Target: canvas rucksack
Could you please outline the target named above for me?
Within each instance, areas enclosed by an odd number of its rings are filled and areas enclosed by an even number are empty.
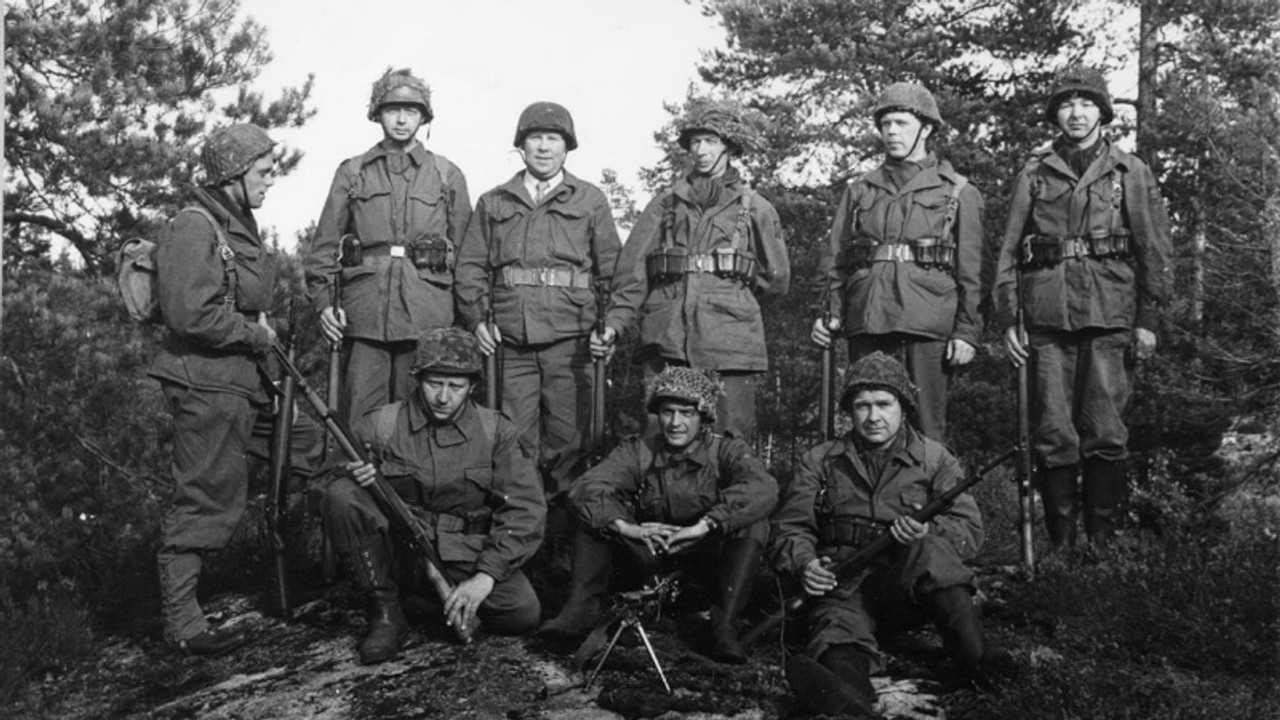
[[[146,238],[130,238],[123,242],[117,254],[118,286],[125,306],[131,318],[140,323],[162,323],[156,261],[157,242]],[[222,259],[227,277],[225,294],[223,302],[233,304],[235,291],[235,273],[234,254],[219,224],[206,209],[197,205],[190,205],[178,213],[190,211],[200,214],[208,221],[214,230],[219,254]]]

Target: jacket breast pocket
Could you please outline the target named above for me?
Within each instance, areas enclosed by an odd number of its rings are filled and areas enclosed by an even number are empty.
[[[235,296],[237,309],[246,312],[270,311],[275,277],[276,259],[274,255],[261,248],[250,246],[242,246],[234,249],[235,277]]]
[[[913,486],[902,491],[899,497],[900,501],[905,512],[910,512],[916,509],[917,506],[922,507],[928,502],[929,498],[927,490],[923,487],[917,486]]]
[[[547,212],[551,225],[550,229],[551,245],[548,252],[553,258],[568,262],[574,265],[584,265],[586,260],[586,247],[590,240],[589,233],[590,213],[584,208],[565,205],[554,204],[549,207]]]
[[[904,233],[904,239],[909,240],[938,237],[942,230],[949,198],[947,194],[935,191],[916,193],[912,199],[911,215],[909,219],[909,223]]]

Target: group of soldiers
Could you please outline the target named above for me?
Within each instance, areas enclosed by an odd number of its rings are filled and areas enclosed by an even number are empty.
[[[872,114],[886,154],[880,167],[848,183],[822,256],[826,310],[813,324],[812,341],[822,347],[846,337],[851,363],[839,406],[853,418],[851,432],[813,447],[783,491],[754,452],[756,377],[768,367],[759,298],[788,292],[790,266],[777,211],[739,173],[732,159],[763,148],[764,117],[728,99],[691,99],[675,124],[691,169],[649,203],[623,245],[603,191],[563,169],[579,140],[569,110],[552,102],[534,102],[518,118],[513,142],[526,168],[471,204],[464,173],[416,139],[434,116],[428,85],[407,70],[387,71],[373,86],[366,116],[383,129],[381,142],[339,166],[303,265],[324,336],[343,349],[337,413],[371,451],[371,461],[331,462],[320,488],[325,529],[369,600],[369,631],[358,652],[366,664],[393,658],[409,634],[399,594],[412,586],[386,516],[363,488],[380,476],[428,523],[452,590],[438,601],[449,624],[462,628],[478,617],[490,632],[579,639],[600,622],[615,563],[642,578],[681,567],[710,602],[705,652],[722,663],[746,662],[737,626],[763,556],[814,598],[808,648],[786,665],[800,701],[818,712],[873,713],[872,675],[880,665],[875,620],[886,608],[913,607],[935,621],[960,668],[977,678],[1003,658],[984,641],[967,566],[982,544],[981,514],[968,495],[927,524],[909,515],[964,477],[945,443],[947,379],[976,355],[987,302],[1013,364],[1028,364],[1034,387],[1031,415],[1047,529],[1054,546],[1073,543],[1080,509],[1091,542],[1114,531],[1128,437],[1120,415],[1129,396],[1132,361],[1151,355],[1170,284],[1168,218],[1150,169],[1103,136],[1115,113],[1105,82],[1094,69],[1063,72],[1045,103],[1044,120],[1060,132],[1051,147],[1035,153],[1016,178],[1004,236],[986,243],[980,192],[929,146],[945,127],[933,94],[917,83],[885,87]],[[263,454],[271,420],[262,360],[277,337],[268,319],[275,262],[252,217],[273,181],[273,141],[255,125],[234,125],[211,133],[202,152],[207,181],[168,226],[157,255],[162,313],[170,332],[153,368],[173,411],[175,495],[163,525],[159,562],[166,637],[190,653],[221,654],[245,642],[242,632],[210,626],[195,597],[202,556],[225,546],[246,505],[247,454]],[[585,470],[595,362],[611,358],[621,335],[639,325],[633,361],[644,370],[646,427]],[[522,569],[543,543],[549,506],[571,513],[574,556],[569,596],[560,612],[540,625],[542,605]],[[897,543],[856,586],[837,584],[831,565],[886,532]],[[293,468],[303,477],[318,469],[324,444],[315,423],[297,422]],[[496,353],[502,411],[477,401],[487,362]]]

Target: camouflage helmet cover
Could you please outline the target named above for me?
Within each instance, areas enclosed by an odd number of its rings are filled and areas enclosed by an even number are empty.
[[[459,375],[480,376],[483,370],[483,359],[478,342],[474,335],[458,327],[432,329],[423,334],[418,341],[414,363],[410,369],[410,373],[415,376],[425,372],[432,372],[449,375]]]
[[[276,143],[269,136],[265,130],[255,124],[243,123],[216,129],[206,139],[201,152],[201,158],[209,182],[214,185],[220,185],[229,180],[242,176],[259,157],[272,151]]]
[[[568,151],[576,150],[578,145],[572,116],[566,108],[556,103],[543,101],[531,104],[522,112],[518,121],[513,146],[520,147],[528,135],[536,130],[557,132],[563,136]]]
[[[706,423],[716,423],[716,405],[719,394],[719,382],[714,376],[700,370],[686,367],[668,367],[651,381],[646,391],[645,408],[648,413],[657,414],[663,399],[673,399],[694,405]]]
[[[906,111],[912,113],[922,120],[929,122],[939,127],[943,123],[936,100],[930,91],[919,83],[899,82],[890,85],[883,90],[877,101],[873,114],[874,121],[878,126],[883,114],[895,111]]]
[[[429,86],[422,80],[413,75],[408,68],[393,70],[389,69],[372,86],[367,118],[377,123],[380,119],[382,105],[394,103],[418,105],[423,114],[423,123],[430,123],[434,116],[430,100],[431,94]]]
[[[852,404],[857,392],[864,390],[886,390],[893,393],[908,412],[913,412],[917,406],[918,390],[901,363],[890,355],[877,351],[860,359],[852,365],[849,371],[848,380],[840,401],[840,408],[852,414]]]
[[[734,155],[759,151],[764,148],[764,132],[767,122],[761,111],[745,107],[732,99],[692,98],[687,102],[683,113],[676,121],[678,132],[677,143],[683,149],[689,152],[691,136],[698,132],[708,132],[717,135],[727,144]]]
[[[1098,69],[1080,66],[1066,68],[1056,79],[1052,91],[1045,107],[1044,119],[1048,124],[1057,125],[1057,112],[1061,103],[1072,96],[1079,95],[1093,100],[1098,106],[1101,112],[1100,123],[1107,126],[1114,118],[1114,109],[1104,76]]]

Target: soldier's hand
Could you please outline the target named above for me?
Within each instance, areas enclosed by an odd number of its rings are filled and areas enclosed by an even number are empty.
[[[1011,363],[1016,367],[1021,367],[1027,360],[1028,356],[1028,352],[1023,340],[1021,331],[1019,327],[1015,325],[1006,329],[1004,335],[1004,342],[1005,348],[1010,358]]]
[[[367,486],[375,480],[377,475],[377,469],[373,464],[361,461],[353,461],[346,464],[346,468],[350,471],[352,479],[359,485],[363,487]]]
[[[332,343],[336,343],[341,342],[347,323],[347,319],[344,311],[339,308],[336,312],[332,306],[324,308],[320,315],[320,322],[322,331],[327,340]]]
[[[262,327],[265,328],[268,333],[270,344],[275,344],[278,339],[278,334],[276,330],[269,321],[266,313],[264,312],[258,314],[257,324]]]
[[[1157,345],[1157,336],[1151,330],[1144,328],[1135,328],[1133,337],[1134,341],[1134,350],[1136,357],[1139,361],[1147,360],[1154,355]]]
[[[710,527],[703,518],[694,524],[680,528],[665,539],[665,549],[668,554],[675,554],[685,551],[692,547],[705,537],[710,531]]]
[[[474,333],[480,346],[482,353],[487,356],[495,352],[499,343],[501,342],[501,334],[496,325],[491,325],[486,322],[478,324]]]
[[[964,365],[969,363],[974,359],[976,352],[976,348],[965,340],[954,338],[948,341],[946,348],[946,358],[951,366],[955,367]]]
[[[904,545],[909,544],[924,537],[929,532],[929,524],[919,522],[908,516],[903,515],[897,518],[890,526],[890,533],[897,542]],[[917,511],[921,508],[920,504],[912,503],[912,507]]]
[[[824,323],[823,318],[819,317],[814,323],[811,334],[811,341],[820,347],[825,348],[829,346],[832,341],[834,333],[839,330],[841,324],[838,318],[832,317],[829,322]]]
[[[614,328],[606,326],[602,335],[594,331],[590,334],[590,351],[593,357],[598,358],[611,358],[616,348],[616,344],[617,332]]]
[[[479,606],[491,593],[495,583],[494,578],[486,573],[479,572],[456,586],[445,601],[444,610],[448,625],[455,628],[468,628],[474,620],[476,612]]]
[[[837,585],[836,575],[829,569],[831,562],[829,557],[825,556],[808,561],[803,570],[801,579],[805,592],[812,596],[821,596],[834,589]]]
[[[643,543],[652,555],[658,555],[665,551],[669,537],[677,532],[681,528],[663,523],[649,522],[638,524],[617,520],[613,528],[620,536]]]

